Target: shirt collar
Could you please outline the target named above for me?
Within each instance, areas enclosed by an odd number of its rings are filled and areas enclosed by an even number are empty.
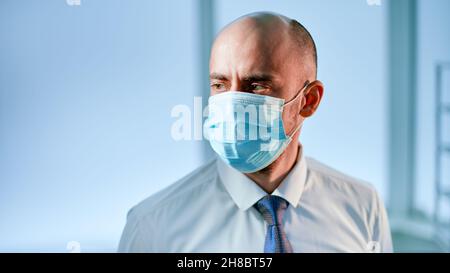
[[[220,179],[233,200],[240,209],[246,210],[252,206],[263,197],[267,195],[267,193],[253,181],[242,173],[228,165],[220,159],[217,162],[217,166]],[[300,143],[300,145],[297,162],[289,173],[279,186],[272,194],[283,198],[289,202],[292,207],[297,207],[305,185],[307,170],[306,161],[303,155],[303,149]]]

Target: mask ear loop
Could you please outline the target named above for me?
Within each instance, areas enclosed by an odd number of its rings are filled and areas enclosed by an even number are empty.
[[[288,105],[294,101],[299,97],[301,93],[309,87],[310,82],[308,81],[306,81],[304,88],[297,93],[295,97],[283,105],[283,108]],[[300,129],[302,127],[303,123],[300,123],[295,129],[288,134],[288,135],[291,139],[293,135],[297,133]]]
[[[296,100],[304,90],[306,90],[309,86],[310,82],[308,81],[306,81],[305,86],[296,94],[294,98],[289,101],[285,103],[284,103],[283,107],[284,107],[290,104]]]
[[[296,134],[300,129],[302,127],[303,123],[300,123],[292,132],[287,135],[291,138],[292,138],[292,136]]]

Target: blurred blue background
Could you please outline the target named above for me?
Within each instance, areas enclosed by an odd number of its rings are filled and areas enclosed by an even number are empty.
[[[444,204],[441,216],[436,217],[436,114],[438,101],[436,97],[436,68],[439,63],[450,62],[450,2],[445,0],[390,0],[291,0],[272,1],[266,0],[153,0],[80,0],[80,5],[73,5],[76,0],[1,0],[0,5],[0,251],[65,252],[68,241],[78,241],[82,251],[115,251],[125,222],[128,209],[141,200],[172,183],[202,164],[212,155],[206,143],[202,141],[174,141],[171,136],[171,127],[176,119],[170,115],[173,107],[181,103],[193,107],[194,97],[207,95],[207,66],[208,50],[213,36],[226,24],[244,14],[261,10],[278,12],[298,20],[309,29],[317,43],[319,58],[319,79],[325,83],[325,96],[318,113],[305,124],[301,138],[306,154],[351,175],[368,181],[376,187],[388,207],[396,251],[448,251],[447,238],[435,225],[450,219],[449,206]],[[411,52],[405,59],[406,75],[401,68],[402,58],[392,53],[404,46]],[[443,85],[450,94],[450,74],[443,71]],[[402,158],[411,163],[402,168],[395,167]],[[396,41],[396,35],[407,33],[407,39]],[[444,132],[450,123],[448,119],[443,121]],[[450,169],[449,159],[442,169]]]

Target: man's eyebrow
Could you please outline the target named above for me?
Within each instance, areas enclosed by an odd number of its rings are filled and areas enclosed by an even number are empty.
[[[262,82],[264,81],[268,82],[272,81],[274,77],[272,75],[268,74],[251,74],[244,77],[243,78],[244,81],[249,81]],[[225,75],[213,72],[213,73],[210,74],[210,79],[223,80],[228,80],[228,79]]]
[[[248,75],[243,78],[244,81],[253,82],[270,82],[273,80],[273,76],[269,74],[251,74],[253,75]]]
[[[221,80],[225,81],[228,80],[226,76],[218,73],[211,73],[210,75],[210,79]]]

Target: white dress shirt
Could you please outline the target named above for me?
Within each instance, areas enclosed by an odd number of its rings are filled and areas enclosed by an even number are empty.
[[[119,252],[245,252],[254,253],[263,252],[267,226],[262,216],[253,206],[256,202],[268,194],[246,176],[229,166],[219,159],[215,159],[165,189],[144,200],[129,211],[126,225],[119,244]],[[343,174],[299,153],[298,161],[289,174],[272,194],[283,198],[290,202],[283,219],[284,229],[294,252],[392,252],[392,245],[390,231],[386,211],[376,192],[370,185]]]

